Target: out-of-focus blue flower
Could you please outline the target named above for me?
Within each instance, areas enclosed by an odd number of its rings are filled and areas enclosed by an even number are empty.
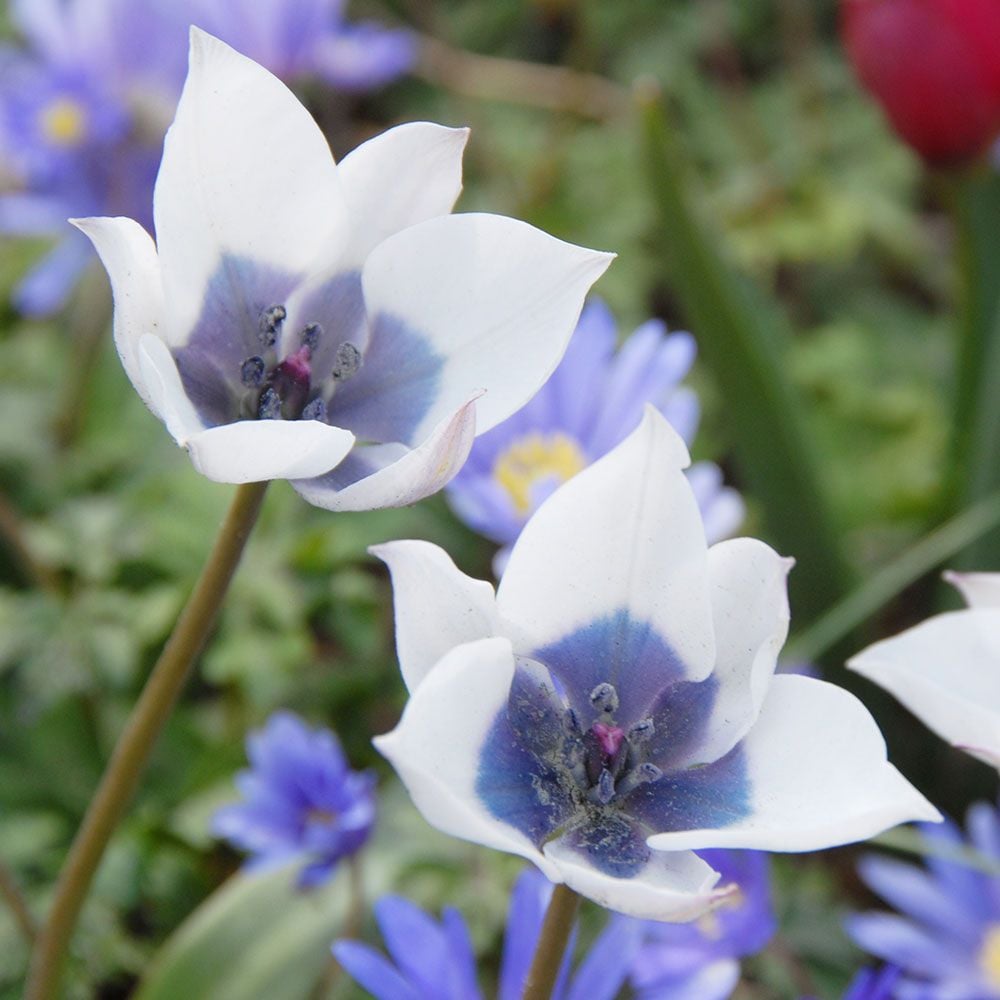
[[[897,909],[900,914],[873,912],[851,916],[846,924],[850,936],[866,951],[901,968],[902,973],[891,995],[902,1000],[978,1000],[1000,997],[1000,878],[941,857],[926,857],[927,869],[873,855],[862,860],[860,874],[869,887]],[[989,803],[977,803],[969,811],[967,821],[970,844],[986,857],[1000,862],[1000,816]],[[948,822],[940,826],[921,825],[922,835],[947,849],[961,848],[965,842],[957,825]]]
[[[683,332],[667,334],[664,323],[652,319],[639,327],[616,354],[617,327],[612,313],[602,301],[594,298],[585,308],[563,360],[540,391],[523,409],[477,439],[466,464],[447,489],[447,498],[458,516],[475,530],[503,546],[494,567],[500,575],[510,549],[529,517],[557,487],[621,442],[638,425],[646,403],[655,405],[688,444],[694,436],[700,414],[696,393],[680,384],[688,373],[696,353],[694,338]],[[701,461],[687,473],[702,513],[710,543],[734,533],[744,517],[743,501],[734,490],[722,486],[722,472],[715,464]]]
[[[344,0],[225,0],[188,0],[192,22],[220,38],[286,81],[315,75],[342,90],[359,91],[373,88],[393,80],[411,67],[416,55],[416,43],[413,35],[405,30],[389,30],[371,21],[351,23],[344,19]]]
[[[692,923],[684,924],[645,923],[645,938],[631,966],[631,982],[639,1000],[725,1000],[736,987],[740,976],[739,958],[756,953],[765,947],[777,928],[771,900],[768,856],[765,852],[718,850],[698,851],[703,859],[722,875],[721,883],[736,883],[739,891],[724,899],[718,907]]]
[[[83,236],[68,227],[67,217],[98,213],[149,216],[150,195],[170,106],[175,102],[184,74],[185,32],[177,7],[160,2],[138,3],[128,0],[15,0],[10,9],[12,21],[27,43],[25,49],[0,48],[0,172],[9,177],[11,190],[0,196],[0,232],[14,236],[54,236],[60,240],[15,290],[15,303],[27,314],[44,314],[60,307],[93,254]]]
[[[335,735],[327,729],[311,729],[292,712],[280,711],[273,714],[262,729],[248,736],[247,746],[251,769],[240,773],[236,780],[244,801],[221,808],[212,820],[213,833],[252,855],[248,868],[270,867],[300,857],[306,862],[298,881],[303,888],[314,886],[326,879],[341,858],[358,850],[369,836],[375,819],[374,774],[351,771]]]
[[[406,899],[389,895],[375,905],[375,915],[390,958],[363,943],[343,940],[333,944],[334,955],[347,972],[377,1000],[481,1000],[483,994],[477,985],[475,959],[468,931],[460,912],[446,907],[440,924]],[[571,974],[572,939],[553,992],[553,1000],[612,1000],[618,994],[641,939],[644,923],[626,918],[612,918],[576,970]],[[538,871],[528,869],[518,878],[512,893],[503,945],[498,1000],[520,1000],[553,887]]]
[[[855,976],[844,995],[842,1000],[891,1000],[895,995],[894,988],[900,978],[900,970],[893,966],[885,966],[878,969],[864,969]]]
[[[15,303],[25,314],[44,315],[61,307],[93,254],[85,238],[67,226],[68,217],[127,216],[151,229],[151,195],[164,135],[186,74],[189,24],[205,26],[290,82],[306,76],[319,77],[343,90],[364,90],[385,83],[408,69],[415,55],[415,42],[408,32],[385,30],[372,23],[347,24],[340,0],[12,0],[11,21],[26,43],[22,49],[0,46],[0,175],[11,190],[0,196],[0,234],[55,237],[60,241],[15,290]]]

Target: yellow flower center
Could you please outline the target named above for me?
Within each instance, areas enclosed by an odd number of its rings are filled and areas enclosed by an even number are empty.
[[[980,953],[979,960],[984,973],[991,986],[1000,989],[1000,924],[994,924],[986,933]]]
[[[53,100],[42,109],[39,118],[42,134],[55,145],[67,147],[74,145],[83,138],[87,123],[87,111],[78,101],[68,97],[62,96]]]
[[[566,435],[558,432],[546,434],[535,432],[517,441],[498,457],[493,469],[493,477],[509,495],[518,514],[524,515],[530,512],[532,486],[541,479],[555,478],[560,484],[570,479],[586,466],[586,460],[578,444]]]

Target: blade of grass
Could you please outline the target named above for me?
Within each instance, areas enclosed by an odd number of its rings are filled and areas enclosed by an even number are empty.
[[[778,306],[736,273],[695,211],[689,166],[661,95],[649,86],[638,93],[645,162],[659,236],[658,245],[664,275],[680,301],[688,324],[697,338],[701,355],[716,380],[724,401],[741,475],[763,510],[766,533],[777,548],[799,560],[790,582],[794,614],[803,621],[813,620],[848,590],[851,577],[815,458],[816,452],[806,427],[802,405],[788,379],[785,347],[791,338],[788,323]]]

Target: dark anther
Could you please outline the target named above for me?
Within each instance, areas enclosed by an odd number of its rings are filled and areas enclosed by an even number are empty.
[[[272,347],[276,342],[281,326],[287,315],[284,305],[276,304],[262,311],[259,317],[258,335],[263,346]]]
[[[654,735],[654,724],[652,718],[647,718],[635,723],[628,731],[627,736],[630,742],[637,745],[647,741]]]
[[[617,709],[619,705],[619,701],[617,693],[613,685],[609,683],[605,682],[596,686],[592,691],[590,695],[590,700],[596,711],[608,714],[613,714]]]
[[[258,404],[258,411],[257,415],[259,419],[278,419],[281,415],[281,400],[277,392],[272,387],[267,387],[262,391]]]
[[[610,771],[604,769],[601,773],[596,786],[592,791],[597,801],[605,805],[612,801],[615,795],[615,781]]]
[[[246,359],[241,366],[241,380],[243,385],[250,388],[255,388],[260,386],[263,381],[266,368],[264,360],[258,356],[253,356]]]
[[[340,381],[345,380],[357,373],[361,363],[361,353],[355,345],[349,342],[344,342],[338,348],[332,373],[333,378]]]
[[[303,329],[301,333],[301,341],[302,345],[307,347],[314,352],[319,340],[323,334],[323,330],[320,324],[316,323],[309,323]]]
[[[327,413],[325,402],[321,397],[317,397],[307,403],[302,412],[301,419],[306,420],[317,420],[325,422]]]

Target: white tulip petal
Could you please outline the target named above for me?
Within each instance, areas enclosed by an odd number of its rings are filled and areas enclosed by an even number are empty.
[[[338,171],[352,224],[350,240],[343,262],[344,266],[360,266],[372,250],[386,238],[414,224],[450,213],[462,189],[462,157],[469,133],[468,128],[449,128],[425,121],[400,125],[370,139],[351,152],[340,162]]]
[[[487,390],[477,417],[480,434],[526,404],[553,371],[563,354],[589,288],[608,266],[613,256],[564,243],[522,222],[494,215],[471,214],[431,218],[393,235],[376,247],[363,266],[362,281],[372,332],[363,370],[344,387],[337,401],[339,421],[363,438],[381,441],[398,440],[411,445],[424,439],[431,429],[475,390]],[[378,342],[384,331],[406,345],[407,365],[401,365],[394,344],[382,350]],[[419,411],[412,406],[416,399],[423,400]],[[376,364],[369,358],[384,354]]]
[[[721,828],[660,833],[648,838],[648,846],[662,851],[727,847],[795,852],[815,850],[865,839],[903,822],[914,820],[940,821],[940,813],[886,760],[885,743],[871,715],[856,697],[834,685],[798,675],[775,675],[757,721],[741,745],[745,757],[750,801],[749,814]]]
[[[152,334],[145,334],[138,339],[137,357],[140,376],[148,394],[150,408],[159,416],[177,443],[185,447],[190,437],[204,430],[204,425],[185,391],[174,359],[168,347],[159,337]]]
[[[756,720],[775,670],[778,656],[787,635],[789,616],[786,580],[794,560],[782,558],[766,544],[751,538],[738,538],[716,544],[708,552],[708,571],[716,644],[716,662],[711,676],[718,685],[710,717],[705,728],[706,738],[694,751],[690,763],[706,763],[722,757],[745,735]]]
[[[191,30],[190,68],[173,125],[168,132],[154,196],[155,224],[166,298],[170,302],[171,344],[183,344],[201,313],[210,281],[220,280],[231,303],[247,302],[260,309],[280,301],[302,276],[316,266],[319,253],[333,244],[337,233],[346,240],[347,214],[334,163],[325,139],[305,108],[275,76],[212,36],[195,28]],[[254,299],[260,294],[275,299],[260,306]],[[267,272],[274,277],[266,282],[260,277]]]
[[[733,886],[716,887],[720,877],[709,865],[692,852],[684,851],[666,853],[654,852],[645,868],[632,878],[618,878],[602,872],[587,863],[584,857],[557,839],[545,845],[544,856],[559,869],[559,881],[608,909],[639,918],[669,922],[687,922],[704,914],[735,891]]]
[[[154,404],[142,376],[138,353],[140,340],[145,335],[162,336],[164,317],[164,300],[159,263],[155,246],[149,234],[134,220],[120,217],[76,219],[70,221],[92,241],[108,273],[114,297],[114,336],[116,348],[128,377],[144,402],[158,417],[162,415]]]
[[[1000,757],[1000,609],[977,605],[970,609],[938,615],[894,637],[875,643],[849,661],[848,666],[886,689],[940,737],[992,763]]]
[[[350,432],[315,420],[253,420],[238,422],[208,429],[192,436],[184,443],[198,472],[214,481],[237,484],[324,474],[343,460],[353,448],[354,437]]]
[[[516,667],[510,642],[502,638],[488,638],[456,647],[434,667],[410,697],[396,730],[373,740],[375,747],[392,763],[418,809],[429,823],[447,834],[524,857],[538,866],[550,880],[560,881],[558,866],[547,860],[523,833],[489,815],[476,792],[481,750],[499,712],[505,707]]]
[[[567,482],[544,503],[528,523],[514,546],[497,594],[501,617],[517,633],[519,648],[536,649],[613,614],[626,610],[633,621],[649,623],[680,659],[688,679],[704,679],[715,663],[715,644],[707,574],[707,548],[697,505],[682,470],[690,461],[683,441],[654,408],[647,407],[642,423],[622,444]]]
[[[468,401],[435,429],[427,440],[417,448],[410,450],[398,445],[387,445],[358,448],[348,463],[329,476],[293,482],[294,488],[310,503],[329,510],[357,511],[406,506],[437,492],[454,476],[465,462],[475,437],[476,421],[476,399]]]
[[[473,579],[460,571],[445,551],[427,541],[404,540],[373,546],[369,551],[385,562],[391,572],[395,613],[396,650],[404,682],[411,693],[416,689],[433,666],[453,648],[466,642],[497,635],[499,628],[493,587],[487,582]]]
[[[958,589],[970,607],[1000,607],[1000,573],[961,573],[948,571],[943,574],[944,579]]]

